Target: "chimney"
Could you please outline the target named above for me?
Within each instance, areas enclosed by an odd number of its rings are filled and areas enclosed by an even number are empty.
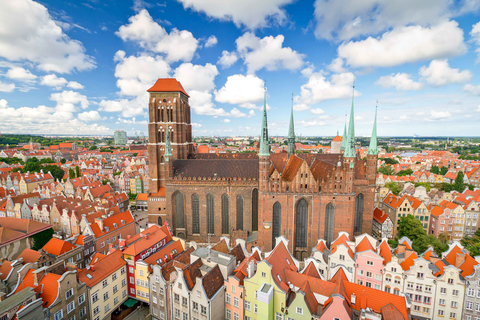
[[[126,240],[124,239],[119,239],[119,246],[120,250],[124,250],[123,249],[126,245]]]
[[[77,270],[77,266],[76,264],[71,262],[67,262],[66,266],[66,270],[69,271],[73,271]]]
[[[406,247],[404,244],[399,244],[397,248],[397,255],[403,253],[405,253]]]
[[[38,286],[40,281],[41,281],[43,277],[46,272],[45,271],[45,266],[44,268],[38,269],[32,272],[34,286]]]
[[[94,221],[99,226],[100,230],[104,231],[103,230],[104,228],[103,223],[103,219],[99,218],[95,218]]]
[[[95,266],[94,265],[90,265],[90,269],[93,273],[95,270]]]
[[[127,240],[131,238],[131,235],[127,235]]]
[[[456,257],[456,261],[455,265],[458,269],[465,261],[465,254],[460,252],[461,253],[457,253]]]
[[[6,293],[2,292],[0,292],[0,302],[6,299]]]

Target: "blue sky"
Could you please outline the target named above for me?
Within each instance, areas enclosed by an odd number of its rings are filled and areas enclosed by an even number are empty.
[[[95,0],[63,1],[0,0],[0,132],[5,133],[65,134],[112,134],[115,129],[125,129],[131,136],[136,132],[147,132],[147,90],[158,77],[177,77],[191,96],[190,104],[193,108],[194,135],[258,135],[260,128],[260,109],[263,102],[263,88],[266,81],[269,112],[269,130],[271,135],[287,135],[292,93],[297,135],[328,136],[343,131],[345,113],[349,112],[352,96],[352,84],[355,80],[356,135],[370,135],[377,99],[378,103],[378,132],[380,136],[418,135],[423,136],[478,136],[477,124],[480,117],[480,35],[479,0],[452,1],[448,0],[313,0],[198,0],[132,1]]]

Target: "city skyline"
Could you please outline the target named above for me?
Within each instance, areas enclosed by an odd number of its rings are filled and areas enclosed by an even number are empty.
[[[136,132],[147,131],[147,90],[158,77],[176,77],[189,92],[194,136],[259,136],[265,81],[269,111],[269,131],[272,136],[286,136],[293,93],[296,136],[331,136],[342,130],[352,97],[352,85],[355,80],[355,125],[359,136],[370,136],[377,99],[379,109],[378,124],[379,136],[472,136],[480,115],[478,70],[480,35],[479,4],[474,1],[463,1],[453,4],[448,1],[405,2],[377,1],[361,6],[349,0],[331,2],[323,0],[310,1],[274,0],[264,1],[252,10],[252,1],[232,2],[231,6],[218,6],[214,0],[201,2],[192,0],[167,1],[101,2],[90,0],[76,4],[47,1],[40,3],[29,0],[2,3],[0,27],[7,32],[0,39],[0,119],[3,124],[2,133],[113,135],[114,130],[125,129],[130,137]]]

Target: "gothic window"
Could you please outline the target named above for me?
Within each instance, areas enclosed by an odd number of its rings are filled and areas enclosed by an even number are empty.
[[[328,246],[333,241],[334,231],[334,227],[335,211],[334,207],[332,203],[328,203],[326,207],[325,222],[325,232],[324,237],[327,244]]]
[[[272,249],[275,245],[275,239],[281,235],[281,204],[277,201],[273,206],[273,210],[272,229]]]
[[[176,192],[174,196],[175,198],[175,210],[176,224],[176,228],[185,228],[184,217],[184,198],[182,193],[180,192]]]
[[[308,204],[305,199],[301,199],[297,204],[296,213],[296,222],[295,243],[296,248],[307,248],[307,241],[308,219]]]
[[[354,225],[354,232],[361,232],[362,230],[363,217],[364,197],[361,193],[357,195],[356,200],[355,220]]]
[[[208,234],[214,234],[215,230],[214,229],[214,224],[215,220],[214,213],[214,198],[212,194],[208,194],[206,198],[207,202],[207,230]]]
[[[193,194],[191,198],[192,214],[192,233],[194,234],[198,234],[200,233],[200,229],[199,210],[199,198],[197,194]]]
[[[162,224],[162,219],[163,218],[159,217],[157,219],[157,224],[161,226]]]
[[[228,234],[229,232],[229,198],[227,194],[223,194],[221,199],[222,201],[222,234]]]
[[[258,189],[254,188],[252,192],[252,231],[258,231]]]
[[[237,199],[236,208],[237,212],[235,213],[237,214],[236,219],[236,229],[239,230],[243,230],[243,199],[242,195],[237,195]]]

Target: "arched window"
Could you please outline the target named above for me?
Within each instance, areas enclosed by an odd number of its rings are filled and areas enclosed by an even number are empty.
[[[254,188],[252,192],[252,231],[258,231],[258,189]]]
[[[237,195],[236,210],[237,210],[236,215],[236,229],[239,230],[243,230],[243,199],[242,195]]]
[[[197,194],[193,194],[191,197],[192,215],[192,233],[195,234],[200,234],[200,228],[199,209],[199,198]]]
[[[229,232],[229,198],[227,194],[223,194],[221,199],[222,203],[222,234],[228,234]]]
[[[207,202],[207,230],[208,234],[214,234],[215,232],[214,224],[215,220],[214,213],[214,198],[212,194],[208,194],[206,198]]]
[[[298,248],[307,248],[307,241],[308,219],[308,204],[305,199],[301,199],[297,204],[296,213],[296,229],[295,246]]]
[[[328,246],[333,241],[334,231],[334,227],[335,211],[334,207],[332,203],[328,203],[326,207],[325,222],[325,230],[324,237],[327,244]]]
[[[272,234],[272,249],[275,245],[275,239],[281,235],[281,205],[278,201],[273,205]]]
[[[162,224],[162,219],[163,218],[159,217],[157,219],[157,223],[160,227]]]
[[[184,217],[184,198],[182,193],[177,191],[174,196],[175,198],[175,210],[176,224],[176,228],[185,228]]]
[[[362,231],[363,217],[364,197],[361,193],[357,195],[356,200],[355,220],[354,223],[354,233],[359,233]]]

